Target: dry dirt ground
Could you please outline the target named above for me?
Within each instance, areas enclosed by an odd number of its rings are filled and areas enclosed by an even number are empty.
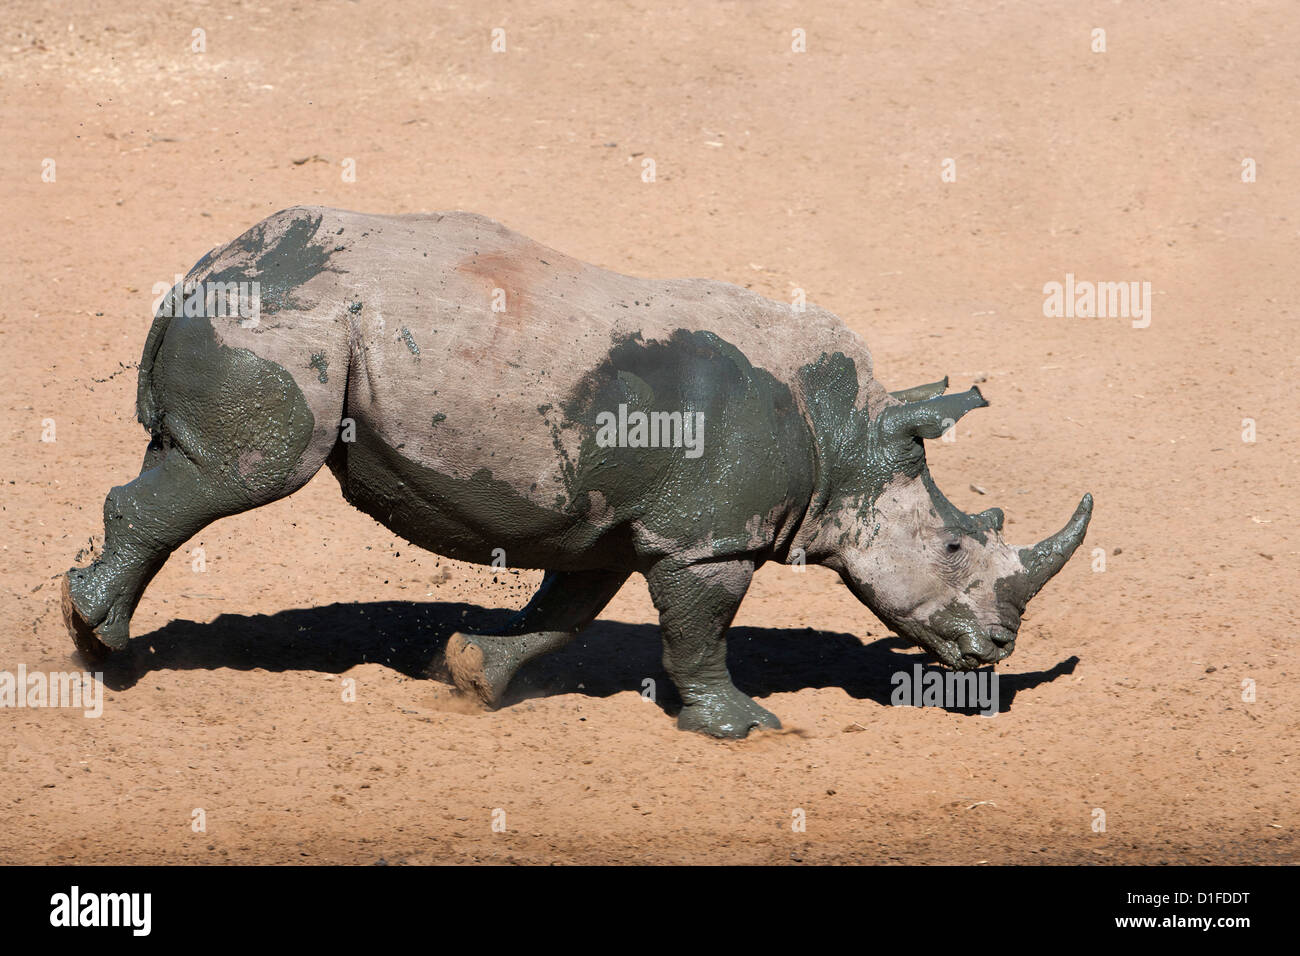
[[[678,732],[665,708],[640,698],[644,679],[662,681],[654,610],[636,577],[577,645],[525,672],[510,707],[473,713],[429,672],[451,627],[522,606],[541,575],[462,565],[416,550],[344,503],[328,472],[287,501],[212,525],[168,562],[137,609],[133,657],[107,674],[103,716],[67,709],[0,709],[0,862],[164,862],[1247,863],[1297,860],[1296,418],[1300,139],[1295,122],[1300,17],[1291,2],[689,3],[141,2],[9,2],[0,39],[6,226],[0,237],[1,472],[0,671],[77,669],[60,617],[58,577],[100,528],[104,493],[137,473],[146,437],[133,418],[136,363],[150,322],[154,287],[273,211],[303,202],[383,213],[469,208],[585,260],[632,274],[723,278],[785,301],[800,287],[866,338],[891,389],[951,375],[957,388],[978,380],[993,406],[963,419],[955,443],[930,442],[935,478],[961,508],[1005,507],[1008,539],[1025,544],[1059,528],[1084,490],[1098,501],[1087,544],[1032,606],[1014,657],[999,667],[1002,710],[995,717],[890,705],[891,674],[918,661],[824,569],[763,568],[740,612],[730,646],[737,683],[784,719],[787,730],[729,744]],[[1152,319],[1045,317],[1043,285],[1066,277],[1152,283]]]

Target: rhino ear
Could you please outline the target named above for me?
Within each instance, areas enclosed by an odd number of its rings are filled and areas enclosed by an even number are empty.
[[[905,403],[916,402],[940,396],[946,391],[949,383],[948,377],[946,375],[941,381],[890,392],[891,397]]]
[[[970,410],[988,405],[978,388],[973,386],[965,392],[941,396],[897,406],[886,407],[879,414],[878,428],[883,443],[905,449],[910,442],[917,439],[935,439],[940,437],[944,431]]]
[[[1001,533],[1005,522],[1004,512],[999,508],[991,508],[971,516],[982,529]]]

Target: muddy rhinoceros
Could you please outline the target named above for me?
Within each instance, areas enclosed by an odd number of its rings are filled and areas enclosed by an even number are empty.
[[[733,685],[726,666],[725,635],[757,567],[768,561],[829,566],[880,620],[954,669],[970,669],[1010,655],[1025,605],[1064,564],[1083,539],[1093,503],[1086,495],[1064,529],[1031,548],[1004,544],[999,509],[968,515],[951,504],[931,480],[922,446],[985,401],[977,388],[945,395],[947,380],[890,394],[874,378],[869,350],[837,317],[813,306],[798,310],[721,281],[638,279],[584,264],[475,214],[369,215],[323,208],[292,208],[274,215],[202,258],[157,309],[139,367],[137,411],[151,438],[140,475],[106,496],[104,546],[93,564],[67,572],[63,615],[77,646],[91,657],[126,648],[130,619],[144,589],[170,553],[211,522],[290,495],[327,464],[350,502],[413,544],[459,560],[545,570],[539,593],[499,633],[453,634],[445,654],[454,683],[493,706],[523,662],[560,647],[597,616],[633,571],[644,575],[661,623],[664,666],[681,693],[680,728],[738,737],[780,721]],[[251,291],[256,310],[231,309],[229,293]]]

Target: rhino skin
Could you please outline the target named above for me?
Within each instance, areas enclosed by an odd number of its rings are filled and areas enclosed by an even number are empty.
[[[158,309],[140,361],[137,411],[151,438],[139,477],[110,491],[104,505],[105,544],[91,565],[68,571],[62,588],[65,622],[80,651],[95,658],[127,647],[129,621],[144,589],[170,553],[212,521],[288,496],[327,464],[349,502],[421,548],[464,561],[546,570],[539,592],[500,632],[452,635],[445,660],[456,686],[495,706],[522,663],[563,645],[597,616],[633,571],[643,574],[660,617],[664,666],[682,695],[678,726],[722,737],[744,737],[754,727],[780,727],[779,719],[734,687],[726,666],[725,635],[757,567],[767,561],[830,566],[881,621],[955,669],[971,669],[1010,655],[1025,605],[1081,543],[1092,509],[1087,495],[1062,531],[1027,549],[1004,544],[999,509],[968,516],[950,503],[930,479],[923,444],[985,401],[977,388],[945,395],[947,380],[890,394],[874,379],[869,349],[837,317],[815,306],[799,311],[725,282],[632,278],[577,261],[476,214],[457,212],[388,216],[297,206],[275,214],[201,259]],[[186,291],[256,281],[261,315],[247,322]],[[639,411],[654,427],[637,430]]]

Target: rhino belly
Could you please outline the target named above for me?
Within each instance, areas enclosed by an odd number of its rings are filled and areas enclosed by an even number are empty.
[[[562,495],[549,504],[541,503],[492,473],[488,461],[460,476],[441,471],[406,455],[403,446],[379,434],[363,416],[356,419],[355,441],[338,443],[329,463],[350,503],[413,544],[439,554],[472,563],[559,570],[577,570],[635,566],[635,557],[627,531],[595,521],[585,501],[575,503]]]

